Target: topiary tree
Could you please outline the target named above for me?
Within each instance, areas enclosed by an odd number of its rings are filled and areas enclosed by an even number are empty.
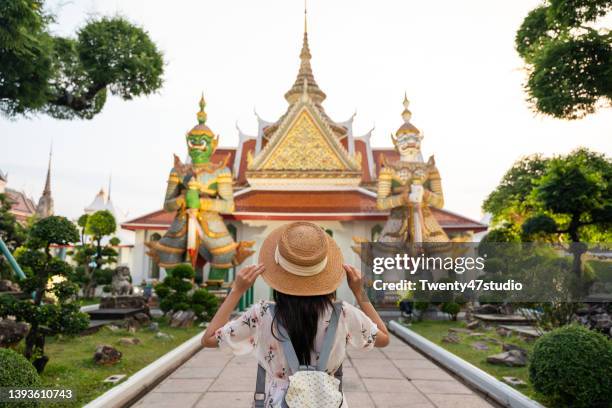
[[[28,361],[21,355],[10,349],[0,348],[0,386],[14,388],[38,388],[42,387],[40,379],[36,371]],[[41,406],[40,401],[26,401],[12,402],[0,402],[0,408],[28,408]]]
[[[535,390],[550,398],[556,406],[562,406],[576,408],[606,408],[610,406],[610,397],[612,393],[612,342],[602,335],[580,326],[571,325],[556,329],[544,335],[536,341],[531,355],[529,369],[529,378]]]
[[[526,63],[529,76],[525,86],[529,101],[537,112],[563,119],[577,119],[594,112],[598,106],[610,106],[612,102],[612,33],[606,28],[597,29],[598,22],[612,11],[612,0],[545,0],[542,5],[529,12],[519,29],[515,37],[516,50]]]
[[[181,264],[167,271],[167,275],[162,283],[155,286],[155,291],[160,300],[160,309],[165,313],[183,310],[192,310],[200,320],[205,320],[210,319],[216,311],[218,306],[218,301],[216,297],[205,289],[199,289],[193,290],[194,286],[192,282],[195,274],[192,266],[188,264]]]
[[[93,298],[97,285],[107,285],[111,283],[113,271],[108,267],[116,262],[118,254],[113,247],[119,245],[120,241],[117,237],[113,237],[108,240],[107,244],[103,244],[104,239],[115,233],[117,226],[116,221],[112,213],[107,210],[101,210],[90,215],[84,214],[79,218],[78,224],[81,228],[81,242],[70,254],[78,266],[75,269],[74,280],[82,286],[83,296],[86,298]]]
[[[33,299],[17,300],[13,299],[9,302],[2,305],[2,318],[10,315],[15,316],[18,321],[24,321],[30,324],[30,330],[25,340],[24,356],[31,361],[39,372],[43,371],[48,359],[44,354],[45,336],[60,333],[70,335],[78,334],[88,326],[88,316],[80,311],[76,296],[79,287],[69,280],[72,270],[68,263],[52,255],[51,251],[52,245],[66,245],[79,240],[78,230],[67,218],[58,216],[51,216],[36,221],[30,229],[25,247],[18,251],[16,257],[26,274],[26,279],[20,282],[22,289],[27,293],[33,293]],[[46,295],[52,295],[57,301],[45,301]],[[50,284],[50,277],[60,276],[54,284]]]
[[[105,104],[108,92],[127,100],[143,95],[148,95],[161,88],[164,63],[162,55],[145,30],[120,17],[91,19],[77,32],[75,38],[60,37],[52,34],[49,25],[55,20],[45,9],[43,0],[3,0],[0,4],[0,112],[12,116],[34,113],[45,113],[59,119],[85,118],[90,119],[100,112]]]
[[[451,301],[452,302],[446,302],[442,304],[441,311],[450,315],[452,320],[455,321],[457,320],[457,316],[459,313],[461,308],[459,304],[455,302]]]

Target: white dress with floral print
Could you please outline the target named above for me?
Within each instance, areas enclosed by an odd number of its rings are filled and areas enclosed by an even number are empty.
[[[269,306],[271,302],[261,301],[253,305],[238,318],[229,322],[216,332],[216,337],[221,348],[229,348],[236,355],[243,355],[254,352],[257,360],[266,370],[266,407],[278,407],[285,394],[289,384],[288,377],[288,370],[282,347],[271,332],[271,327],[273,318]],[[360,310],[346,302],[342,302],[342,310],[336,334],[336,339],[331,351],[327,366],[326,372],[333,375],[345,359],[347,344],[361,351],[371,350],[374,346],[378,327]],[[319,322],[315,343],[315,351],[311,356],[311,362],[316,362],[332,312],[331,307]],[[346,400],[341,407],[346,407]]]

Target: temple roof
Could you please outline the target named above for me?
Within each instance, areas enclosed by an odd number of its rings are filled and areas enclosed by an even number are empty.
[[[34,215],[36,211],[36,207],[32,199],[31,199],[23,192],[18,191],[10,188],[6,188],[5,193],[8,197],[11,202],[11,213],[15,216],[18,221],[22,223],[26,222],[28,218]]]

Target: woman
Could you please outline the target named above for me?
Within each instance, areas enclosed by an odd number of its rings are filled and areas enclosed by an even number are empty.
[[[342,254],[335,241],[318,226],[307,222],[296,222],[277,228],[267,237],[260,250],[259,264],[243,268],[237,275],[231,291],[210,323],[202,339],[204,347],[229,347],[237,356],[253,352],[260,365],[266,371],[265,398],[264,407],[279,407],[289,387],[289,376],[293,375],[287,363],[278,326],[283,327],[290,340],[300,365],[316,365],[327,327],[331,319],[334,308],[335,293],[345,276],[361,310],[345,302],[340,303],[335,334],[325,369],[328,374],[335,375],[346,356],[346,346],[350,345],[360,350],[370,350],[374,347],[385,347],[389,342],[389,335],[384,323],[369,301],[365,293],[360,272],[356,268],[343,263]],[[235,320],[228,322],[230,315],[243,295],[260,275],[273,290],[274,303],[263,301],[255,304]]]

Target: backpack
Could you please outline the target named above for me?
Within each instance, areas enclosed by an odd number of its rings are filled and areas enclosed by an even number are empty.
[[[281,404],[281,408],[337,408],[341,406],[343,401],[342,388],[342,364],[333,377],[325,372],[328,360],[334,343],[336,331],[341,311],[341,303],[334,303],[331,318],[323,342],[317,366],[310,366],[300,365],[296,354],[289,337],[284,327],[277,323],[277,328],[281,338],[287,340],[281,341],[281,343],[290,373],[289,380],[289,386]],[[264,408],[265,398],[265,381],[266,371],[262,366],[258,364],[254,408]],[[271,304],[271,311],[274,316],[274,305]]]

